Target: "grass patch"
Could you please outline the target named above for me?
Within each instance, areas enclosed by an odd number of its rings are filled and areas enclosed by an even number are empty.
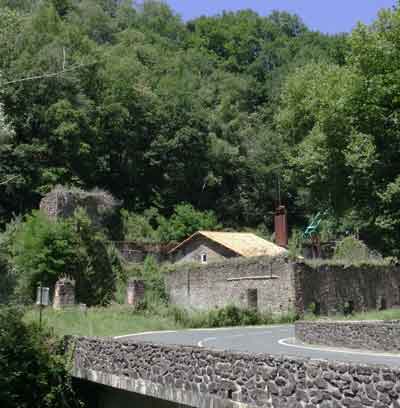
[[[53,330],[56,335],[62,336],[67,334],[85,336],[115,336],[139,332],[158,330],[169,330],[183,327],[175,321],[173,317],[163,316],[152,316],[146,313],[135,312],[132,308],[121,306],[111,306],[109,307],[97,307],[89,308],[86,312],[82,311],[78,308],[72,308],[60,311],[49,308],[43,309],[43,324],[47,327]],[[39,312],[37,308],[32,308],[27,311],[25,315],[25,321],[39,321]]]
[[[304,320],[316,320],[335,321],[339,320],[344,321],[354,321],[377,320],[385,321],[394,320],[400,320],[400,308],[395,308],[379,311],[371,311],[351,314],[346,316],[342,315],[338,315],[326,317],[322,317],[316,316],[312,314],[308,314],[304,316]]]
[[[191,312],[172,306],[167,307],[160,305],[157,309],[151,308],[147,310],[137,311],[127,306],[114,305],[107,307],[95,307],[82,311],[78,307],[57,311],[51,308],[44,309],[42,317],[43,325],[52,330],[59,336],[67,335],[94,336],[115,336],[148,331],[169,330],[189,328],[207,328],[278,324],[295,322],[296,317],[293,313],[280,316],[276,316],[251,310],[241,309],[234,306],[230,306],[205,312]],[[34,321],[39,322],[39,310],[35,308],[28,308],[24,318],[27,322]]]

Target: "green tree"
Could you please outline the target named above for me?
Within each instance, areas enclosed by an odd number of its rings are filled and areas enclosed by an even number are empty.
[[[158,231],[161,240],[165,242],[179,241],[189,236],[199,230],[214,230],[220,228],[215,214],[211,211],[202,212],[197,210],[189,204],[180,204],[175,207],[174,212],[169,219],[162,219],[159,226]]]
[[[23,312],[19,309],[2,307],[0,313],[0,403],[3,408],[26,408],[30,407],[57,408],[69,408],[82,406],[79,402],[72,389],[70,376],[67,366],[67,359],[64,354],[61,342],[40,331],[36,325],[26,324],[23,320]]]
[[[116,276],[108,254],[105,239],[102,234],[95,229],[84,211],[80,209],[72,219],[52,221],[39,211],[27,216],[23,222],[19,224],[11,235],[9,244],[10,262],[15,271],[16,277],[16,294],[28,301],[32,300],[39,282],[53,289],[57,280],[63,276],[69,276],[76,281],[77,300],[89,305],[106,304],[112,300],[115,287]]]

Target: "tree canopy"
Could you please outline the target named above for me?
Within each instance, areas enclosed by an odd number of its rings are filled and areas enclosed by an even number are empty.
[[[273,211],[277,200],[276,185],[279,177],[283,201],[288,207],[290,225],[302,228],[317,210],[329,210],[334,232],[357,231],[369,244],[394,255],[400,232],[399,194],[400,188],[398,112],[399,97],[400,9],[383,11],[372,26],[359,25],[350,35],[326,35],[309,30],[298,16],[279,11],[263,17],[252,11],[229,12],[185,22],[165,4],[155,1],[133,4],[129,1],[96,0],[0,0],[0,180],[12,180],[0,188],[1,197],[0,216],[4,225],[16,214],[23,214],[37,207],[41,196],[58,183],[88,189],[98,187],[107,190],[122,201],[127,211],[139,214],[152,207],[168,218],[179,203],[187,203],[201,211],[212,211],[224,226],[235,228],[271,228]]]

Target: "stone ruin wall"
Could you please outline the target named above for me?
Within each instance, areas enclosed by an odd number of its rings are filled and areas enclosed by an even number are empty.
[[[67,278],[62,278],[57,281],[55,285],[53,305],[53,309],[62,309],[67,307],[71,307],[75,305],[75,281]]]
[[[143,280],[133,278],[128,281],[127,288],[126,300],[126,304],[135,307],[137,307],[140,302],[144,299],[145,291],[145,286]]]
[[[171,303],[185,308],[204,310],[223,307],[233,304],[244,309],[249,307],[274,314],[283,314],[294,311],[295,300],[293,266],[286,258],[257,257],[259,258],[238,258],[205,265],[186,264],[174,265],[174,270],[166,276],[166,285]]]
[[[345,312],[360,312],[370,310],[378,310],[400,306],[400,267],[396,265],[376,265],[372,264],[358,265],[344,265],[327,263],[315,266],[298,261],[294,266],[295,271],[296,309],[301,314],[309,309],[312,304],[320,315],[333,315]]]
[[[100,228],[106,228],[112,230],[114,236],[120,236],[120,221],[117,209],[120,204],[114,197],[105,191],[95,190],[89,192],[74,188],[70,189],[61,186],[57,186],[50,192],[43,197],[39,206],[40,210],[47,215],[50,219],[65,218],[72,217],[78,208],[82,208],[86,211],[94,226]]]
[[[245,308],[249,306],[248,297],[249,290],[257,291],[258,309],[276,314],[294,311],[301,316],[313,307],[315,314],[331,315],[372,310],[378,310],[400,306],[400,267],[396,265],[347,265],[324,263],[317,266],[303,262],[291,262],[284,258],[258,257],[260,258],[239,258],[201,265],[191,263],[175,264],[174,270],[166,276],[166,286],[172,303],[186,308],[207,310],[232,304]]]
[[[162,263],[168,261],[169,257],[168,253],[177,243],[167,244],[148,244],[130,241],[114,241],[113,243],[125,261],[131,263],[143,263],[147,256],[152,256],[157,263]]]
[[[195,407],[205,407],[224,408],[230,407],[301,408],[400,408],[400,369],[393,369],[385,367],[313,360],[263,354],[253,354],[213,350],[196,347],[160,345],[156,344],[93,338],[75,338],[73,375],[79,378],[122,389]]]

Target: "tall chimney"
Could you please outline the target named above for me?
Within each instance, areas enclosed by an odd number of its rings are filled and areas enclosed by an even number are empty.
[[[287,214],[285,206],[281,205],[276,208],[274,220],[275,228],[275,243],[280,246],[286,248],[288,245],[288,233]]]

